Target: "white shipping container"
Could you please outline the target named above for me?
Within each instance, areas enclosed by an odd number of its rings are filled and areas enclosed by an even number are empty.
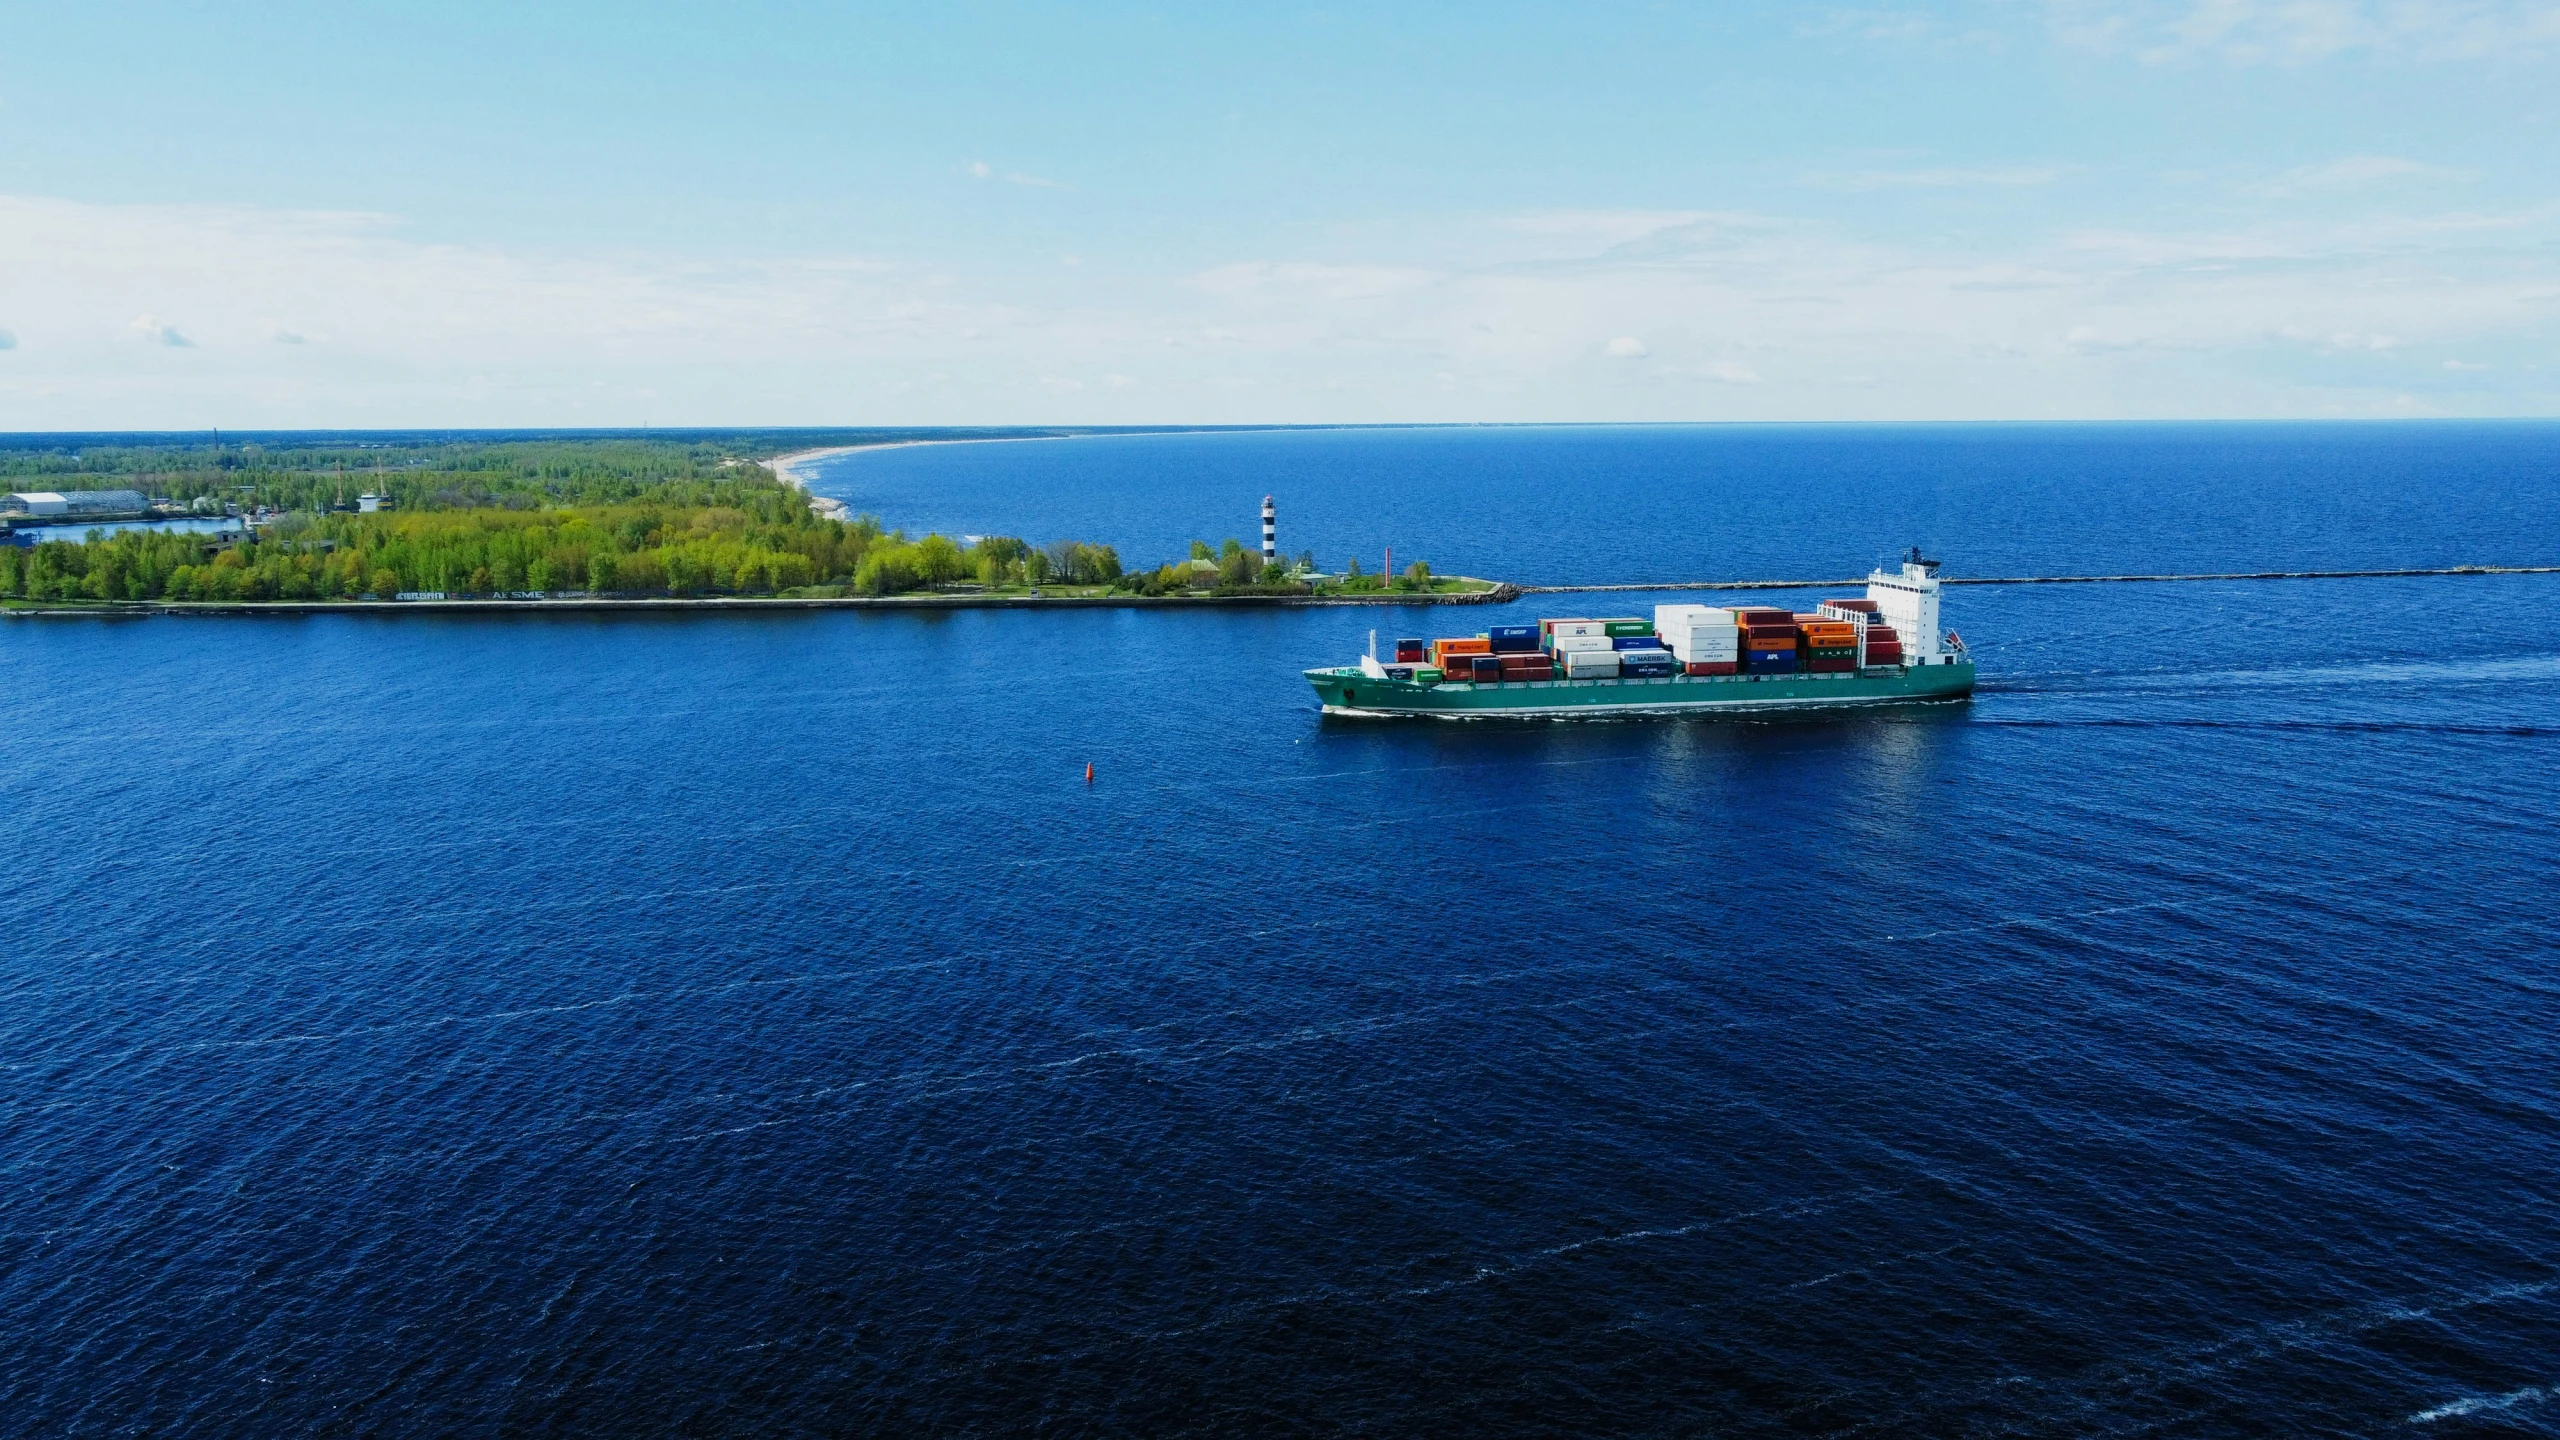
[[[1666,636],[1667,647],[1683,659],[1713,661],[1739,658],[1740,639],[1738,630],[1728,626],[1673,632]]]
[[[1605,635],[1604,622],[1596,620],[1558,620],[1547,623],[1551,638],[1559,639],[1570,637],[1599,637]]]
[[[1657,633],[1668,635],[1676,630],[1720,625],[1730,629],[1734,624],[1732,611],[1723,608],[1691,603],[1656,606],[1655,625]]]
[[[1699,645],[1739,645],[1741,632],[1732,625],[1674,628],[1660,632],[1666,641],[1676,640]]]
[[[1559,654],[1614,651],[1614,645],[1610,638],[1597,635],[1576,635],[1572,636],[1557,636],[1552,643],[1552,648]]]
[[[1613,650],[1571,651],[1562,657],[1565,677],[1570,679],[1615,678],[1619,673],[1620,664],[1619,653]]]

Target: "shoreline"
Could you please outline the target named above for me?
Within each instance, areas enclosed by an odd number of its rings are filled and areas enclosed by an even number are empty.
[[[1044,435],[973,438],[945,440],[904,440],[817,448],[794,452],[759,462],[786,486],[800,491],[806,498],[811,509],[819,518],[848,523],[854,518],[848,506],[841,500],[817,494],[810,489],[801,467],[839,456],[877,450],[951,444],[1002,443],[1009,441],[1072,439],[1071,435]]]
[[[877,597],[729,597],[529,600],[495,599],[426,601],[98,602],[86,605],[0,607],[0,618],[42,619],[279,616],[326,614],[379,615],[492,615],[748,612],[831,610],[920,611],[975,609],[1084,609],[1238,607],[1439,606],[1507,603],[1521,594],[1516,587],[1499,584],[1488,590],[1423,595],[1389,594],[1350,596],[1143,596],[1115,593],[1087,596],[910,595]]]
[[[798,467],[835,456],[875,447],[855,446],[824,447],[788,454],[760,462],[785,486],[798,490],[806,498],[810,508],[819,518],[844,522],[852,518],[849,509],[841,500],[816,495],[809,488]]]
[[[1080,432],[1040,435],[971,436],[946,439],[899,440],[818,448],[795,452],[757,462],[772,471],[778,480],[808,496],[812,509],[822,518],[848,522],[854,517],[842,501],[812,493],[799,467],[843,455],[902,448],[932,446],[1069,441],[1088,437]],[[1115,431],[1112,435],[1149,436],[1201,433],[1182,429]],[[1305,428],[1363,428],[1326,426]]]

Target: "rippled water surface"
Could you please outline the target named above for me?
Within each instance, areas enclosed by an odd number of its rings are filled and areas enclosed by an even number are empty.
[[[1298,673],[1366,640],[1594,608],[1579,596],[1487,609],[13,622],[0,630],[0,810],[14,843],[0,969],[0,1429],[23,1435],[1228,1434],[2469,1434],[2560,1430],[2560,837],[2560,576],[1953,590],[1948,615],[1985,661],[1974,703],[1811,722],[1371,724],[1322,721]],[[2560,557],[2560,426],[1382,432],[1176,437],[914,448],[831,461],[816,486],[905,526],[1118,540],[1133,561],[1247,529],[1262,493],[1280,496],[1286,548],[1399,554],[1524,581],[1849,573],[1916,539],[1966,573],[2552,562]]]

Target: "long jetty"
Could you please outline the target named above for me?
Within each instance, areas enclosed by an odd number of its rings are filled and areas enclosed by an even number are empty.
[[[1989,577],[1945,577],[1944,585],[2001,585],[2147,583],[2205,581],[2298,580],[2546,574],[2560,574],[2560,566],[2511,567],[2501,566],[2462,566],[2449,568],[2365,570]],[[1513,586],[1521,594],[1686,591],[1750,591],[1784,589],[1833,589],[1864,584],[1866,576],[1840,579],[1658,582],[1653,583]]]

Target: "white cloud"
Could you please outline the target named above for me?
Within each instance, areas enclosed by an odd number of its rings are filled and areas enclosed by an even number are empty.
[[[1518,234],[1565,242],[1581,253],[1618,246],[1668,230],[1677,229],[1715,218],[1710,211],[1602,210],[1542,211],[1497,219],[1497,228]]]
[[[1798,183],[1811,188],[1856,192],[1896,189],[2016,188],[2050,184],[2067,172],[2056,166],[2008,166],[2004,167],[1950,167],[1844,172],[1809,172],[1799,177]]]
[[[1020,186],[1066,190],[1073,188],[1058,182],[1017,170],[1004,172],[1001,177],[1009,183]],[[970,177],[981,181],[997,178],[998,173],[992,165],[982,160],[974,160],[967,165],[966,172]]]
[[[270,341],[283,344],[300,345],[307,343],[307,337],[286,327],[280,322],[270,319],[262,325],[263,332]]]
[[[2370,332],[2334,331],[2322,335],[2297,327],[2285,327],[2277,332],[2280,339],[2313,345],[2328,354],[2371,353],[2385,353],[2402,348],[2403,342],[2395,336]]]
[[[1085,422],[1482,419],[1908,418],[2320,414],[2387,410],[2402,392],[2488,414],[2560,412],[2560,396],[2528,362],[2560,316],[2560,209],[2494,216],[2419,212],[2202,230],[2113,230],[1991,246],[1848,235],[1828,223],[1718,212],[1564,212],[1458,219],[1377,244],[1328,238],[1327,259],[1251,259],[1172,276],[1115,255],[1099,287],[1084,272],[1034,262],[1000,275],[856,254],[675,259],[631,252],[545,253],[410,241],[379,217],[176,206],[108,206],[0,195],[0,273],[22,279],[11,320],[46,343],[0,368],[0,428],[152,428],[219,412],[245,425],[861,423],[1002,423],[1027,417]],[[157,315],[184,315],[206,350],[132,344],[167,327]],[[284,314],[323,345],[209,343],[259,335]],[[141,294],[163,308],[124,335],[97,325]],[[1642,347],[1643,363],[1593,366],[1615,339]],[[2496,368],[2451,381],[2443,356]]]
[[[135,318],[128,326],[148,343],[175,348],[192,348],[194,343],[174,327],[147,313]]]
[[[1640,339],[1630,336],[1622,336],[1610,340],[1605,347],[1605,354],[1617,358],[1645,358],[1650,352]]]
[[[2074,326],[2062,336],[2061,345],[2066,352],[2077,355],[2087,355],[2138,348],[2144,342],[2129,337],[2109,334],[2094,326],[2084,324]]]
[[[1834,8],[1823,11],[1820,19],[1798,24],[1797,33],[1806,36],[1846,36],[1867,41],[1911,41],[1937,34],[1938,26],[1930,16],[1906,11],[1845,8]]]
[[[1415,267],[1254,261],[1218,266],[1191,276],[1189,285],[1231,299],[1260,304],[1294,304],[1313,299],[1337,302],[1389,297],[1431,285],[1441,278],[1440,272]]]
[[[2047,0],[2052,30],[2065,44],[2156,64],[2209,59],[2237,65],[2305,65],[2359,52],[2423,60],[2502,58],[2560,46],[2560,4],[2549,0]]]
[[[2358,190],[2393,181],[2425,176],[2450,177],[2458,173],[2403,158],[2377,155],[2360,155],[2292,168],[2261,184],[2245,187],[2248,192],[2273,197],[2288,197],[2310,193]]]
[[[2469,362],[2454,359],[2448,359],[2442,362],[2442,368],[2448,371],[2459,372],[2473,372],[2488,371],[2494,367],[2486,364]]]

